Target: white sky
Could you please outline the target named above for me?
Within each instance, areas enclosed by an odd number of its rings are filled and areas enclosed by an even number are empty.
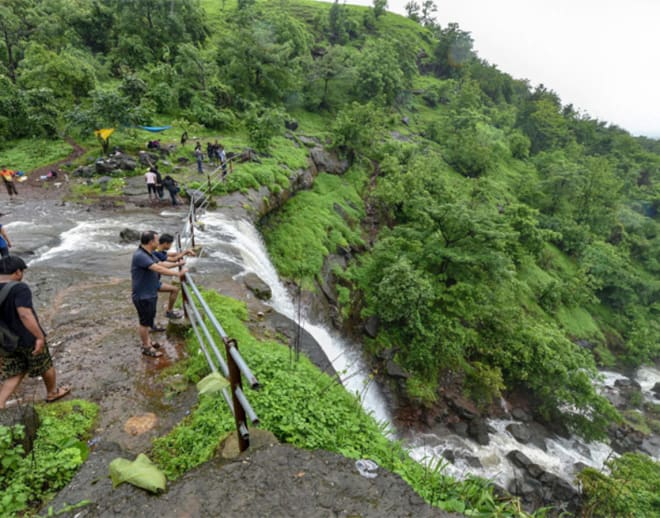
[[[436,21],[444,28],[451,22],[457,22],[463,30],[471,33],[475,49],[480,57],[517,79],[528,79],[533,87],[541,83],[561,96],[563,104],[569,104],[597,119],[618,125],[635,135],[660,137],[660,0],[434,0],[437,6]],[[389,10],[405,15],[404,7],[408,0],[388,0]],[[348,4],[373,5],[373,0],[347,0]]]

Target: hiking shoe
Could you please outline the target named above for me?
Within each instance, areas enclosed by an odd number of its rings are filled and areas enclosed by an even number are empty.
[[[166,311],[165,316],[169,319],[178,319],[183,318],[184,315],[182,311],[177,310],[173,310],[171,311]]]

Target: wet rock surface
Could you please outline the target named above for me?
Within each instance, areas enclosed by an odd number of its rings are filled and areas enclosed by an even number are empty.
[[[228,461],[220,455],[186,474],[179,480],[169,484],[165,494],[155,496],[124,483],[113,490],[107,474],[107,463],[123,453],[119,446],[111,443],[99,445],[76,478],[49,506],[56,511],[83,500],[91,500],[90,504],[62,515],[78,518],[116,516],[147,517],[263,516],[276,517],[304,516],[419,517],[435,517],[456,516],[428,506],[400,477],[378,468],[376,478],[366,478],[359,474],[354,461],[326,451],[305,451],[286,445],[269,442]]]

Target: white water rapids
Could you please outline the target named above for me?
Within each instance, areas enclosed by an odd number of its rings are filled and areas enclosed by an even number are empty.
[[[184,212],[166,212],[156,215],[143,213],[99,215],[80,209],[49,208],[33,211],[13,207],[15,213],[3,221],[16,249],[33,250],[36,254],[29,260],[29,265],[57,266],[118,276],[129,276],[130,260],[135,244],[120,243],[119,230],[126,227],[139,230],[154,229],[158,231],[175,233],[181,230]],[[434,464],[442,460],[450,474],[458,478],[473,474],[492,480],[505,487],[516,477],[516,469],[506,458],[507,453],[517,449],[545,469],[573,483],[577,463],[601,469],[613,450],[601,443],[587,444],[576,438],[564,439],[558,438],[546,439],[546,451],[531,444],[520,444],[505,428],[512,420],[490,420],[489,424],[497,431],[490,434],[490,445],[482,446],[453,434],[439,435],[414,433],[403,437],[413,458],[421,462]],[[241,220],[230,220],[217,213],[207,213],[201,218],[205,228],[196,232],[197,240],[205,247],[202,258],[192,260],[196,270],[204,275],[223,270],[237,279],[252,271],[269,285],[273,295],[271,303],[275,310],[296,321],[296,306],[275,271],[259,233],[251,223]],[[357,347],[323,326],[316,325],[303,318],[302,325],[315,338],[338,373],[346,389],[358,395],[365,409],[379,421],[387,423],[393,428],[392,420],[380,388],[372,379]],[[654,401],[651,389],[660,379],[660,371],[647,367],[639,369],[636,377],[647,400]],[[606,372],[602,390],[613,390],[614,381],[625,376]],[[453,463],[444,462],[443,453],[451,449],[455,458]]]

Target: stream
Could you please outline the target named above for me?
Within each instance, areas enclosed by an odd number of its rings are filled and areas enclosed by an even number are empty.
[[[453,433],[434,434],[397,430],[382,390],[372,378],[357,346],[326,327],[310,322],[303,311],[301,325],[313,336],[332,363],[346,389],[358,395],[365,409],[380,422],[389,425],[391,436],[403,440],[413,458],[432,465],[442,461],[448,473],[460,479],[472,474],[492,480],[506,488],[517,475],[516,468],[507,458],[507,453],[517,449],[544,469],[573,484],[577,469],[586,465],[602,470],[604,462],[614,454],[608,445],[596,442],[586,443],[577,438],[546,437],[544,449],[531,443],[521,444],[506,429],[515,419],[490,420],[490,442],[486,447]],[[169,210],[156,212],[140,209],[111,212],[66,205],[53,201],[5,203],[1,220],[14,244],[13,253],[24,256],[29,267],[67,269],[74,275],[114,277],[128,281],[131,256],[136,247],[134,243],[120,242],[119,233],[123,228],[175,233],[181,230],[185,212]],[[215,287],[239,283],[246,273],[255,272],[272,290],[271,306],[276,311],[298,322],[296,304],[279,278],[270,260],[258,230],[247,220],[226,218],[220,212],[208,212],[200,218],[204,225],[196,233],[196,240],[205,247],[202,255],[189,261],[189,268],[200,286]],[[646,400],[659,403],[650,389],[660,380],[660,370],[644,366],[634,374]],[[624,378],[622,374],[605,372],[601,391],[616,391],[615,381]],[[452,452],[452,463],[445,460],[448,451]]]

